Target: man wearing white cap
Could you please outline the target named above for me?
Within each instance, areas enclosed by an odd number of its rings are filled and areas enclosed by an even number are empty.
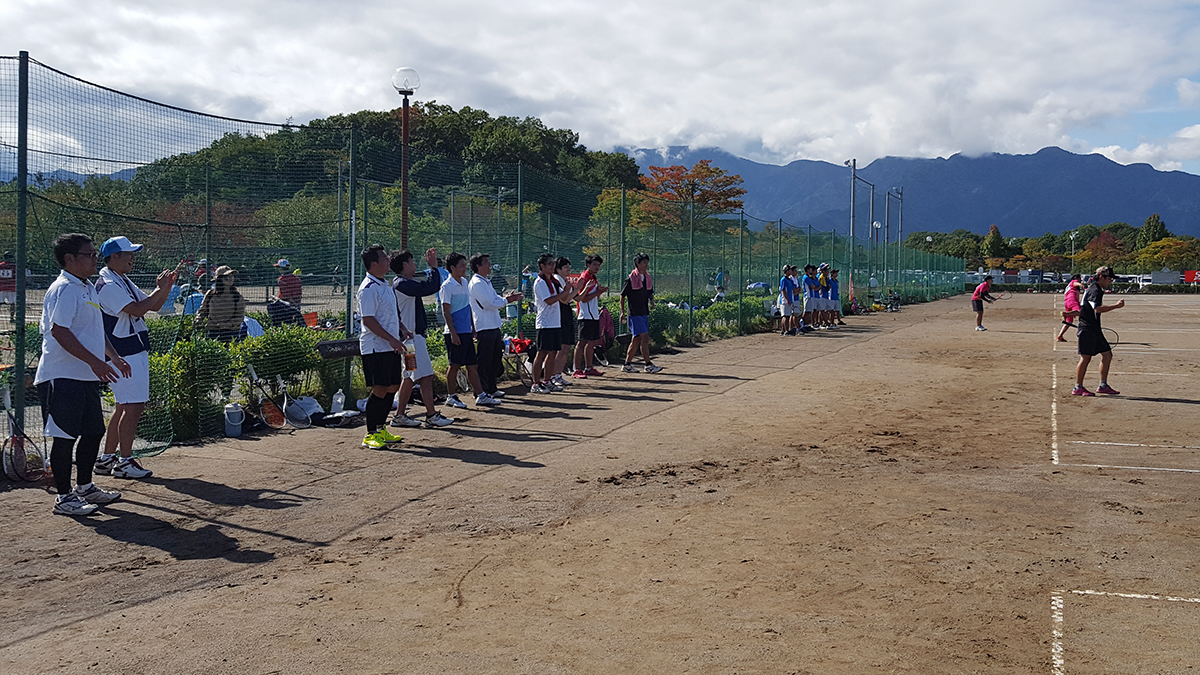
[[[158,311],[167,300],[177,275],[175,271],[164,270],[157,275],[155,291],[148,296],[129,279],[138,253],[144,245],[132,243],[125,236],[116,236],[104,242],[99,252],[106,265],[100,272],[96,287],[105,333],[114,350],[130,364],[131,374],[110,383],[116,405],[107,430],[104,453],[96,459],[94,473],[132,479],[148,478],[153,473],[141,467],[131,455],[138,424],[149,398],[149,333],[143,318],[148,311]]]
[[[289,260],[280,258],[274,266],[280,268],[281,274],[277,279],[279,299],[292,304],[297,310],[300,306],[302,297],[302,282],[299,276],[299,270],[291,271]]]

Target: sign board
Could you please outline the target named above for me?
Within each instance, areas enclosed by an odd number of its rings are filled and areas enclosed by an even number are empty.
[[[1195,283],[1200,282],[1200,271],[1194,270],[1184,271],[1185,279],[1185,283]]]

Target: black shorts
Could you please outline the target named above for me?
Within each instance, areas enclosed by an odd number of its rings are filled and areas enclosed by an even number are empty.
[[[568,306],[563,305],[561,320],[560,337],[561,344],[564,346],[574,345],[576,342],[576,323],[573,311]]]
[[[980,299],[972,299],[972,305],[973,311],[978,312],[984,311],[984,301]]]
[[[473,366],[478,364],[478,357],[474,340],[470,334],[465,334],[459,333],[458,336],[460,341],[460,345],[454,345],[450,335],[444,333],[444,340],[448,361],[450,365],[466,366]]]
[[[583,342],[598,341],[600,338],[600,330],[599,325],[600,323],[598,319],[580,319],[579,324],[578,339]]]
[[[403,359],[401,355],[393,351],[364,354],[361,355],[365,383],[368,387],[375,386],[393,386],[402,384],[404,372]]]
[[[536,346],[538,351],[556,352],[562,348],[561,333],[561,328],[541,328],[536,330]]]
[[[43,426],[47,426],[48,419],[52,418],[54,425],[62,432],[74,438],[85,436],[102,436],[105,432],[105,421],[101,403],[100,381],[84,381],[68,379],[55,379],[36,385],[42,410]]]
[[[1111,347],[1101,330],[1082,330],[1078,331],[1078,354],[1088,356],[1094,356],[1111,351]]]

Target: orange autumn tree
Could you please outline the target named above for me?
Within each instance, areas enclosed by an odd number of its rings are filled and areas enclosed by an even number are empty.
[[[741,176],[713,166],[710,160],[700,160],[690,169],[680,165],[666,167],[650,166],[648,174],[641,177],[647,198],[641,203],[636,215],[639,222],[630,223],[642,227],[654,224],[668,228],[687,229],[689,220],[689,207],[693,210],[697,229],[709,216],[738,210],[744,206],[740,197],[746,193]]]

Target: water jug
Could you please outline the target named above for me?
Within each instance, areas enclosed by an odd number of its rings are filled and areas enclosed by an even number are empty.
[[[339,389],[332,398],[331,405],[331,413],[340,413],[344,411],[345,397],[342,389]]]
[[[241,407],[238,403],[229,403],[224,407],[225,427],[225,435],[228,437],[237,437],[241,435],[243,421],[244,421],[245,414]]]

